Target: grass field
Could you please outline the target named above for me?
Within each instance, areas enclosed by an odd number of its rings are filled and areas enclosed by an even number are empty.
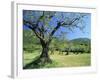
[[[87,54],[83,53],[85,54],[80,54],[76,55],[74,54],[66,55],[62,55],[56,54],[56,51],[54,55],[50,55],[50,59],[51,58],[53,62],[50,64],[44,64],[46,65],[39,67],[41,68],[45,68],[58,67],[73,67],[86,66],[90,66],[91,64],[91,54]],[[24,66],[29,63],[33,61],[34,61],[35,57],[40,55],[37,53],[39,52],[35,52],[33,53],[24,53],[24,57],[23,60],[24,58],[23,62],[23,66]]]

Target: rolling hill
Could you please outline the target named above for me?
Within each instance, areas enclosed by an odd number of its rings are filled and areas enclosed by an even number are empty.
[[[77,39],[73,39],[68,42],[70,42],[74,44],[88,44],[88,46],[91,42],[92,41],[88,38],[75,38]]]

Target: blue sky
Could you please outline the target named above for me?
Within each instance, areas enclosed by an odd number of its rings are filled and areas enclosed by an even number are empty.
[[[87,38],[91,39],[91,14],[87,14],[87,18],[84,18],[85,26],[85,27],[82,32],[79,28],[75,28],[73,31],[72,33],[72,31],[68,31],[67,35],[66,33],[66,38],[69,40],[77,38]],[[59,30],[55,33],[58,35],[60,31],[61,30],[66,31],[66,29],[63,29],[63,28]],[[52,25],[56,25],[55,21],[57,20],[53,20],[53,21]],[[29,29],[25,26],[23,26],[24,29]],[[50,22],[50,24],[51,24],[51,23]]]
[[[61,30],[65,31],[64,32],[68,31],[68,33],[66,35],[66,39],[70,40],[78,38],[87,38],[91,39],[91,14],[87,13],[85,14],[88,16],[83,19],[85,24],[82,25],[86,25],[85,26],[83,30],[78,29],[80,28],[75,28],[74,27],[73,32],[69,30],[68,30],[65,28],[61,27],[56,33],[57,35],[56,36],[60,34],[60,31]],[[53,21],[53,23],[54,23],[54,22]]]
[[[79,29],[75,29],[73,32],[69,32],[66,36],[67,38],[71,40],[71,39],[80,38],[87,38],[91,39],[91,15],[88,15],[88,18],[85,19],[85,24],[86,22],[85,27],[82,32],[80,29],[79,31]]]

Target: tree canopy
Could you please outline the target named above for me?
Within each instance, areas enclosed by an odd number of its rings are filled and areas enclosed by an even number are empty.
[[[67,33],[69,31],[73,31],[75,27],[76,28],[80,28],[78,29],[83,30],[84,26],[85,28],[84,18],[88,16],[86,15],[89,13],[85,13],[71,12],[64,12],[48,11],[41,11],[27,10],[23,10],[23,24],[32,30],[38,38],[46,42],[51,42],[51,41],[54,35],[55,36],[60,36],[58,35],[64,32]]]

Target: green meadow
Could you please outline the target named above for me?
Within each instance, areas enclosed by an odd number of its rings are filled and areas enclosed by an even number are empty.
[[[79,67],[84,66],[82,67],[86,66],[90,66],[91,64],[91,56],[90,58],[91,54],[87,54],[87,53],[75,55],[76,54],[65,55],[67,56],[63,55],[59,55],[57,51],[55,51],[55,54],[51,55],[50,54],[50,58],[51,58],[53,62],[51,63],[46,64],[44,65],[40,65],[39,68],[49,68],[62,67]],[[30,63],[35,60],[36,56],[39,56],[39,53],[38,55],[36,51],[35,53],[24,53],[24,65],[23,63],[24,66]],[[33,67],[34,69],[34,64]],[[31,66],[30,68],[32,68]]]

